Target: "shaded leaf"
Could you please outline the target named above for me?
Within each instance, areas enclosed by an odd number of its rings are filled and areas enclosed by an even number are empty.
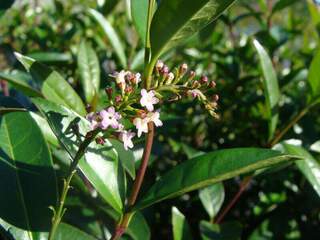
[[[41,91],[44,97],[51,101],[61,104],[74,110],[81,115],[85,115],[86,113],[84,105],[81,99],[75,91],[63,77],[57,72],[36,61],[35,60],[15,52],[17,58],[23,65],[36,81],[41,84]]]
[[[25,94],[26,95],[32,97],[40,97],[43,95],[39,91],[33,88],[28,84],[26,82],[24,78],[25,77],[18,73],[8,73],[0,72],[0,79],[3,79],[7,81],[18,90],[19,90]]]
[[[200,190],[199,192],[199,196],[202,203],[207,212],[211,219],[212,219],[216,216],[220,209],[224,201],[225,195],[224,187],[222,183],[217,183],[213,185],[212,185]]]
[[[29,54],[28,53],[28,57],[32,58],[39,62],[46,63],[66,63],[71,61],[72,59],[72,55],[68,53],[49,52],[37,52]]]
[[[172,207],[172,212],[171,210],[172,215],[172,219],[173,235],[173,239],[176,240],[187,240],[192,239],[192,235],[191,235],[189,227],[184,215],[175,207]]]
[[[125,53],[124,49],[122,45],[119,37],[114,29],[105,17],[100,13],[93,9],[90,9],[89,12],[100,25],[101,26],[116,54],[123,68],[126,68],[127,64]]]
[[[57,197],[57,190],[55,174],[53,167],[52,159],[47,145],[39,128],[28,112],[14,112],[2,116],[0,121],[0,140],[1,144],[0,155],[0,167],[1,177],[0,186],[1,190],[0,207],[0,217],[10,224],[29,231],[37,231],[48,230],[51,224],[52,213],[49,209],[49,206],[55,206]]]
[[[136,212],[132,218],[132,219],[129,224],[127,231],[127,232],[133,239],[134,240],[149,240],[151,237],[151,235],[149,227],[144,217],[140,212]]]
[[[241,238],[242,227],[240,223],[236,222],[230,222],[219,225],[217,224],[213,224],[209,222],[203,221],[201,221],[200,225],[200,229],[201,235],[203,240],[240,240]]]
[[[261,44],[255,39],[253,43],[258,53],[259,58],[263,75],[264,94],[265,94],[267,109],[269,121],[269,141],[273,136],[277,127],[278,119],[278,106],[280,98],[280,92],[277,77],[270,58],[268,54]]]
[[[135,209],[140,209],[169,198],[172,198],[183,194],[187,192],[208,186],[212,184],[226,180],[242,174],[252,172],[259,169],[272,166],[280,163],[299,159],[297,156],[285,155],[273,150],[252,148],[237,148],[235,149],[231,149],[221,150],[205,154],[187,161],[175,167],[157,181],[137,203]]]
[[[98,58],[94,50],[87,42],[83,41],[82,41],[79,47],[78,56],[77,55],[78,66],[80,73],[80,77],[83,90],[85,95],[86,101],[86,102],[90,104],[91,103],[98,93],[100,85],[100,67]]]
[[[97,240],[97,239],[78,229],[68,224],[64,223],[60,223],[57,229],[57,231],[55,235],[54,240],[93,240]]]
[[[224,10],[228,8],[236,0],[196,0],[198,1],[190,0],[162,0],[153,18],[151,25],[151,44],[153,59],[158,58],[162,52],[171,48],[195,33],[220,16]]]
[[[104,199],[108,203],[117,211],[121,213],[123,205],[121,197],[124,193],[124,189],[121,188],[124,181],[122,170],[119,166],[118,157],[117,153],[109,141],[107,139],[104,146],[99,145],[94,142],[90,144],[85,154],[83,159],[81,159],[78,166],[91,183]],[[73,159],[84,136],[91,130],[89,122],[74,112],[62,106],[48,101],[44,99],[36,98],[33,101],[47,120],[52,130],[62,145]],[[76,124],[79,131],[78,133],[72,130]]]

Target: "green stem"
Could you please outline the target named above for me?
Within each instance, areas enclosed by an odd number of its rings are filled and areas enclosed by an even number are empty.
[[[53,240],[57,229],[61,221],[66,210],[64,207],[65,202],[68,192],[70,188],[70,184],[73,177],[76,172],[77,165],[84,154],[86,150],[89,145],[93,140],[100,130],[98,129],[93,131],[87,133],[87,134],[84,140],[79,147],[79,148],[70,166],[67,176],[67,178],[63,180],[63,188],[59,203],[58,204],[58,209],[54,211],[54,215],[52,221],[52,226],[49,235],[48,240]]]

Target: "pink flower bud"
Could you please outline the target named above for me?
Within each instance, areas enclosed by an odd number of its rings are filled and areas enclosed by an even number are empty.
[[[209,85],[210,88],[215,88],[216,87],[216,83],[213,81],[211,81]]]
[[[105,91],[110,101],[112,98],[113,89],[111,87],[107,87],[106,89],[105,87]]]
[[[184,75],[187,71],[188,69],[188,65],[185,63],[183,63],[179,68],[179,73],[180,75]]]
[[[160,60],[158,60],[156,64],[156,68],[159,73],[164,66],[164,63]]]
[[[212,96],[213,101],[216,102],[219,100],[219,95],[215,94]]]
[[[200,81],[201,84],[207,84],[208,82],[208,77],[206,76],[201,76]]]

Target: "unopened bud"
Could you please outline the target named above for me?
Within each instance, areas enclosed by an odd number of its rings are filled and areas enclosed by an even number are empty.
[[[210,88],[215,88],[216,87],[216,83],[213,81],[211,81],[209,85]]]
[[[219,100],[219,95],[215,94],[212,96],[213,101],[216,102]]]
[[[188,69],[188,65],[185,63],[183,63],[179,68],[179,73],[180,75],[184,75],[187,71]]]
[[[202,85],[197,81],[194,81],[192,84],[192,88],[198,88]]]
[[[110,101],[112,99],[112,95],[113,91],[112,87],[108,87],[104,89],[106,90],[105,91]]]
[[[115,101],[117,104],[121,102],[122,101],[122,97],[119,95],[118,94],[115,98]]]
[[[207,84],[208,82],[208,77],[206,76],[201,76],[200,81],[201,84]]]
[[[97,137],[96,139],[95,137],[95,141],[97,144],[104,145],[105,144],[105,140],[101,137]]]
[[[166,84],[167,82],[167,84],[171,84],[175,77],[173,73],[171,71],[166,78],[167,80]]]
[[[92,112],[92,106],[89,104],[87,104],[86,107],[86,112],[88,113]]]
[[[134,91],[133,90],[132,86],[127,86],[125,89],[125,93],[130,94]]]
[[[118,88],[121,89],[122,92],[125,90],[126,86],[125,82],[119,82],[121,83],[117,83]]]
[[[169,69],[167,65],[164,65],[160,71],[160,74],[165,75],[167,75],[169,73]]]
[[[128,73],[125,77],[125,81],[128,83],[130,83],[134,80],[135,76],[134,74],[130,72],[131,73]]]
[[[190,71],[189,76],[189,78],[187,79],[192,80],[196,75],[195,71]]]
[[[164,66],[164,63],[160,60],[158,60],[156,64],[156,69],[159,73]]]

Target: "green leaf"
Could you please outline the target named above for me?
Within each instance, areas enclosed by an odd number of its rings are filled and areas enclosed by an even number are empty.
[[[82,85],[86,100],[87,103],[92,103],[92,102],[95,98],[99,90],[100,84],[100,67],[98,58],[94,50],[87,42],[83,41],[82,41],[79,47],[77,59],[78,61],[78,66],[80,73],[80,77]]]
[[[81,159],[78,166],[83,173],[104,199],[108,203],[117,211],[121,213],[123,205],[121,197],[124,193],[124,191],[121,187],[123,182],[122,170],[119,166],[118,155],[114,148],[107,139],[104,146],[99,145],[94,142],[90,144],[82,160]],[[60,105],[48,101],[44,99],[37,98],[32,100],[46,118],[53,132],[59,140],[61,145],[66,149],[72,159],[75,155],[79,147],[79,143],[83,141],[83,137],[91,130],[89,122],[74,112]],[[79,129],[79,134],[75,133],[72,129],[76,124]]]
[[[242,227],[240,223],[236,222],[230,222],[219,225],[217,224],[213,224],[209,222],[203,221],[201,221],[200,225],[200,229],[201,235],[203,240],[240,240],[241,238]]]
[[[149,240],[151,237],[151,235],[149,227],[144,217],[140,212],[136,212],[132,218],[132,219],[129,224],[127,231],[127,232],[133,239],[134,240]]]
[[[280,11],[288,7],[297,2],[299,1],[297,0],[280,0],[278,1],[274,4],[274,5],[272,9],[272,15],[279,11]]]
[[[119,155],[119,158],[125,170],[128,172],[132,179],[135,179],[136,174],[135,173],[135,159],[133,151],[124,149],[123,143],[120,142],[114,139],[109,139],[109,140]]]
[[[301,147],[288,144],[282,144],[287,153],[292,154],[294,154],[298,156],[300,156],[305,160],[299,161],[297,161],[296,164],[299,169],[307,179],[311,185],[320,197],[320,165],[314,157],[307,151],[303,148]]]
[[[1,176],[0,187],[1,191],[0,206],[0,217],[8,223],[28,231],[45,231],[49,229],[51,222],[52,213],[48,206],[55,206],[57,197],[57,192],[56,179],[50,152],[41,132],[36,123],[28,112],[16,112],[9,113],[1,117],[0,124],[0,140],[1,144],[0,153],[0,168]]]
[[[320,49],[318,49],[311,63],[308,76],[308,81],[311,88],[311,92],[312,98],[316,99],[316,98],[320,96],[320,67],[319,69],[320,63]]]
[[[104,31],[104,32],[115,52],[123,68],[127,68],[127,63],[124,49],[118,36],[116,32],[112,26],[108,21],[102,14],[97,11],[93,9],[90,9],[89,12],[93,17],[100,25]]]
[[[97,239],[78,229],[68,224],[64,223],[60,223],[57,229],[57,231],[55,235],[54,240],[97,240]]]
[[[81,99],[71,86],[68,83],[59,73],[53,70],[38,62],[31,58],[22,55],[16,52],[15,54],[17,58],[23,65],[26,69],[32,76],[35,80],[42,84],[41,91],[44,97],[51,101],[52,101],[70,108],[74,110],[81,115],[85,115],[86,111],[83,103]]]
[[[48,52],[47,52],[37,52],[29,54],[28,53],[28,57],[32,58],[39,62],[46,63],[62,63],[64,64],[72,61],[72,55],[69,53]]]
[[[148,8],[149,1],[147,0],[131,0],[131,13],[135,27],[143,43],[143,45],[145,45],[146,35],[147,30]]]
[[[253,43],[258,53],[259,58],[263,74],[263,78],[264,92],[266,100],[267,110],[269,121],[269,140],[272,139],[276,129],[278,120],[278,106],[280,98],[280,92],[277,77],[270,58],[268,54],[261,44],[254,38]]]
[[[196,0],[198,1],[190,0],[162,0],[153,18],[151,25],[151,46],[153,58],[154,59],[158,58],[163,51],[168,50],[195,33],[220,16],[235,0]]]
[[[10,224],[9,224],[0,218],[0,236],[4,237],[5,240],[9,240],[13,239],[18,240],[47,240],[48,238],[48,233],[46,232],[38,232],[32,231],[34,232],[27,231],[23,229],[16,227]],[[1,230],[1,226],[5,231],[6,232],[2,232]]]
[[[0,78],[5,80],[9,82],[12,86],[24,93],[26,95],[32,97],[42,97],[42,93],[28,85],[25,80],[25,76],[18,72],[14,73],[8,73],[0,72]]]
[[[43,135],[47,142],[51,144],[56,147],[59,147],[59,142],[58,140],[52,131],[49,125],[45,119],[39,115],[33,112],[30,112],[30,114],[33,119],[37,124],[38,126],[41,130]]]
[[[219,211],[224,201],[225,195],[224,187],[222,183],[217,183],[213,185],[212,185],[200,190],[199,192],[199,196],[202,203],[207,212],[211,219],[213,219]]]
[[[252,172],[259,169],[272,166],[284,162],[299,159],[295,156],[285,155],[273,150],[252,148],[237,148],[235,149],[231,149],[221,150],[205,154],[187,161],[175,167],[157,181],[137,203],[135,209],[141,209],[161,201],[181,195],[187,192],[205,187],[215,183],[223,181],[232,178],[241,174]]]
[[[173,235],[173,239],[176,240],[191,240],[192,238],[189,227],[184,215],[175,207],[172,207],[172,219]]]

